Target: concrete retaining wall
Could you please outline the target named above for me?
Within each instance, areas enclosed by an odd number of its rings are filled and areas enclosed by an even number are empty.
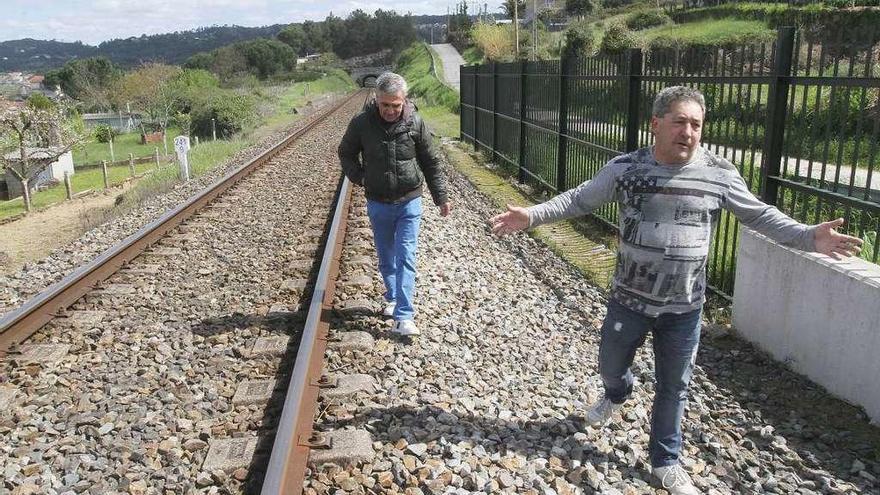
[[[874,424],[880,424],[880,266],[852,258],[841,261],[784,247],[750,230],[742,228],[737,263],[733,315],[733,324],[740,335],[844,400],[863,406]]]

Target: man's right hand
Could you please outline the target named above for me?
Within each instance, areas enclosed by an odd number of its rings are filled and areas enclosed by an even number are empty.
[[[514,206],[507,204],[507,212],[494,216],[489,220],[493,233],[501,236],[528,228],[529,224],[529,216],[526,208]]]

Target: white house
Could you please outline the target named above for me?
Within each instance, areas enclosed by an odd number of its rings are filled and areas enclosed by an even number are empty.
[[[74,173],[72,154],[70,150],[60,156],[47,167],[34,179],[32,179],[29,185],[32,190],[53,181],[63,181],[65,172]],[[5,181],[5,188],[0,184],[0,199],[12,199],[22,195],[22,191],[21,184],[17,177],[10,171],[6,170],[4,176],[0,177],[1,180]],[[30,160],[38,161],[47,159],[49,152],[45,150],[30,148],[26,152],[31,156]],[[13,152],[3,155],[6,163],[19,161],[19,156],[18,152]]]

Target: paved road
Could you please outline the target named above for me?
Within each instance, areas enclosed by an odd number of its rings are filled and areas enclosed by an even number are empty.
[[[432,44],[431,47],[437,54],[442,67],[443,77],[446,83],[450,86],[456,89],[456,91],[460,91],[460,66],[465,64],[464,60],[452,44]]]

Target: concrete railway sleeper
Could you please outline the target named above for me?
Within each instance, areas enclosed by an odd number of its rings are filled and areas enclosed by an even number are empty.
[[[333,294],[324,285],[334,274],[320,249],[346,214],[333,212],[336,198],[344,198],[334,149],[351,115],[361,107],[365,93],[356,93],[309,126],[123,242],[1,320],[0,343],[5,354],[0,366],[0,493],[255,493],[263,486],[275,432],[285,430],[282,407],[285,385],[297,372],[296,349],[314,344],[301,339],[308,326],[323,319],[323,312],[307,316],[313,292],[318,301]],[[339,256],[339,245],[328,241],[328,251]],[[316,375],[306,379],[306,384],[325,385]],[[295,438],[310,436],[311,417],[304,432]]]

